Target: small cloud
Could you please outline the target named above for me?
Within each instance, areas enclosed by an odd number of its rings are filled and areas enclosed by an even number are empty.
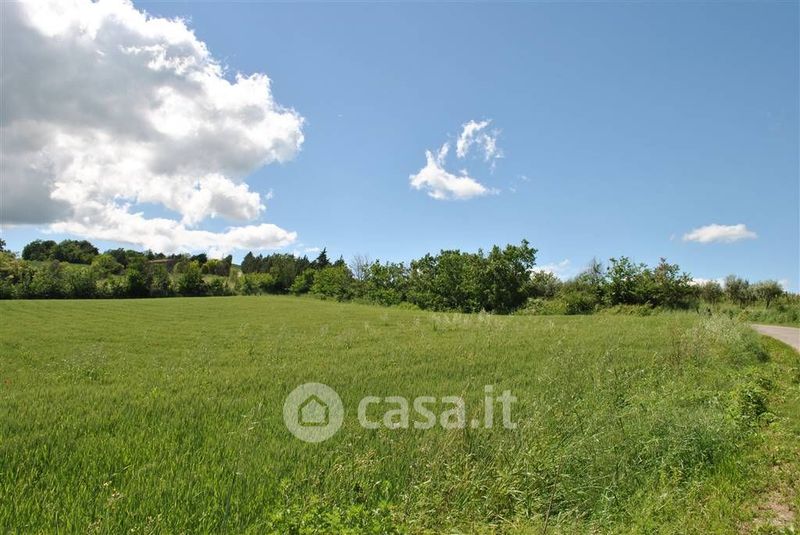
[[[757,234],[747,228],[745,224],[727,225],[712,224],[697,228],[683,235],[683,241],[689,241],[701,243],[710,243],[715,242],[726,243],[730,243],[746,239],[753,239],[757,238]]]
[[[473,145],[482,149],[484,160],[488,162],[503,157],[502,149],[497,146],[497,139],[500,132],[496,130],[490,133],[484,132],[491,122],[491,120],[487,120],[479,122],[472,120],[462,125],[462,131],[456,143],[456,154],[458,158],[465,158]]]
[[[574,270],[569,259],[565,259],[559,262],[544,264],[536,267],[532,270],[535,272],[541,272],[550,273],[563,280],[571,276],[574,272]]]
[[[454,175],[444,169],[445,159],[449,150],[449,144],[445,143],[436,154],[426,150],[426,165],[417,173],[409,176],[412,187],[418,190],[426,190],[429,196],[438,200],[463,200],[495,193],[495,190],[490,189],[468,175],[466,170],[462,170],[460,175]]]
[[[487,187],[471,176],[469,169],[461,169],[457,175],[447,171],[445,163],[451,147],[450,142],[446,142],[436,151],[426,151],[426,166],[416,173],[409,176],[411,186],[418,190],[426,190],[429,196],[438,200],[465,200],[475,197],[500,193],[497,189]],[[487,120],[479,122],[471,120],[462,125],[462,131],[455,143],[456,155],[457,159],[464,159],[472,147],[479,147],[483,155],[483,160],[489,164],[490,171],[494,172],[496,160],[503,157],[502,151],[497,145],[498,130],[490,133],[485,131],[491,121]],[[515,192],[515,187],[510,189]]]
[[[715,282],[724,287],[724,278],[709,279],[698,277],[696,277],[691,280],[689,284],[695,286],[700,286],[710,282]]]

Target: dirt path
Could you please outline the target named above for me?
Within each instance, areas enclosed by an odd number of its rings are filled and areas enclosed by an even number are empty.
[[[789,345],[799,352],[800,350],[800,328],[769,325],[753,324],[751,326],[760,333],[774,338]]]

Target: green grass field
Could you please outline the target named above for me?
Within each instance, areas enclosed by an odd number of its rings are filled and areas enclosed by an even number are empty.
[[[176,533],[180,532],[325,533],[344,532],[695,533],[780,532],[797,526],[800,446],[800,357],[784,345],[761,339],[739,323],[723,318],[705,319],[697,315],[540,317],[441,314],[285,297],[216,298],[91,301],[0,301],[0,532]],[[356,407],[363,396],[464,396],[469,417],[477,416],[487,383],[519,397],[512,414],[518,429],[409,430],[363,429],[356,420]],[[338,391],[347,412],[342,430],[327,442],[308,444],[293,438],[282,421],[283,400],[299,383],[322,382]]]

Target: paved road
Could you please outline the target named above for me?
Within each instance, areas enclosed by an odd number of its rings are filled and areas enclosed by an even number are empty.
[[[753,324],[752,327],[757,331],[762,334],[770,336],[783,342],[800,351],[800,328],[769,325],[765,325]]]

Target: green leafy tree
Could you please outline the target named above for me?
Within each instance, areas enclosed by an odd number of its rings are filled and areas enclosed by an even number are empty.
[[[298,275],[293,282],[290,288],[291,293],[298,295],[308,293],[313,285],[316,273],[315,269],[309,267]]]
[[[97,291],[96,283],[97,277],[93,269],[85,267],[75,267],[65,271],[64,278],[64,291],[65,297],[77,299],[86,299],[96,297]]]
[[[166,267],[162,264],[152,264],[150,268],[151,275],[149,293],[152,297],[166,297],[172,295],[172,289],[170,277]]]
[[[725,278],[725,294],[731,302],[740,305],[741,307],[745,307],[753,300],[753,295],[750,288],[750,282],[734,275],[730,275]]]
[[[711,304],[715,304],[722,300],[725,294],[721,285],[716,281],[706,281],[697,286],[698,295],[700,299]]]
[[[198,296],[205,295],[206,291],[206,286],[202,276],[200,265],[197,261],[192,261],[187,263],[185,270],[177,279],[176,287],[178,294],[185,296]]]
[[[57,245],[53,251],[53,258],[60,261],[76,264],[91,264],[93,260],[99,253],[96,247],[86,240],[63,240]]]
[[[370,301],[385,305],[397,305],[407,299],[409,279],[408,271],[403,263],[388,263],[382,264],[377,261],[363,269],[362,277],[360,281],[362,297]]]
[[[144,260],[139,259],[130,263],[127,268],[125,273],[126,287],[126,294],[130,297],[148,297],[150,293],[150,288],[152,281],[150,273]]]
[[[104,253],[95,257],[92,261],[92,268],[98,278],[105,278],[113,275],[117,275],[123,272],[124,266],[118,262],[114,256],[108,253]]]
[[[650,282],[641,290],[648,293],[646,300],[655,305],[673,309],[687,308],[693,303],[694,291],[691,284],[692,280],[691,275],[680,271],[678,264],[670,264],[662,257],[659,263],[650,273]]]
[[[554,298],[558,293],[562,285],[562,283],[557,276],[550,272],[542,271],[536,271],[532,273],[530,283],[530,293],[531,297],[549,299]]]
[[[785,293],[781,285],[777,281],[771,280],[766,280],[758,283],[753,286],[753,291],[757,299],[764,301],[766,308],[769,308],[771,303],[776,299],[780,297]]]
[[[326,248],[323,249],[315,260],[311,262],[311,267],[318,270],[330,266],[330,262],[328,258]]]
[[[483,277],[483,293],[486,297],[485,306],[486,310],[504,313],[510,312],[523,305],[531,293],[530,274],[535,264],[536,250],[530,246],[529,242],[524,239],[520,245],[507,245],[502,251],[499,246],[494,246],[485,261],[485,267],[478,267]]]
[[[345,264],[336,266],[330,266],[320,269],[316,274],[309,293],[329,298],[334,298],[341,301],[352,298],[353,282],[354,280],[352,274]]]
[[[34,240],[26,245],[23,249],[22,254],[22,259],[30,261],[45,261],[54,259],[54,253],[57,243],[52,240]]]
[[[607,273],[606,294],[609,304],[613,305],[626,304],[642,304],[648,301],[648,296],[652,295],[650,286],[651,280],[650,273],[644,264],[636,264],[626,257],[610,258]]]
[[[45,265],[35,270],[30,284],[29,294],[24,297],[42,298],[51,299],[60,298],[64,296],[64,292],[63,269],[58,261],[52,261]]]

